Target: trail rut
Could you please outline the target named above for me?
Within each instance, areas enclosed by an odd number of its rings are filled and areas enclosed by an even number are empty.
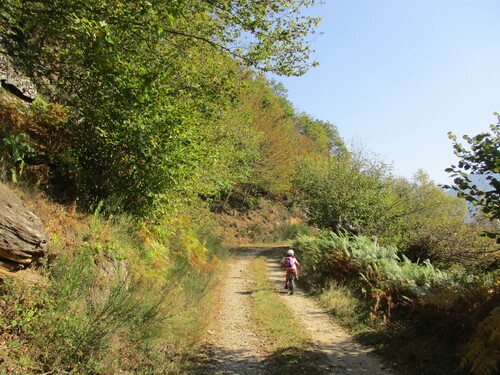
[[[217,315],[217,323],[212,330],[211,348],[214,364],[212,368],[215,375],[237,374],[266,374],[263,362],[264,356],[261,351],[261,343],[251,327],[249,317],[249,299],[250,291],[245,277],[249,262],[258,253],[254,251],[239,251],[231,264],[221,292],[220,308]]]

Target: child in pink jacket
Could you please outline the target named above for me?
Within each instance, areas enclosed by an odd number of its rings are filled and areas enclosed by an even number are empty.
[[[284,260],[282,264],[285,269],[286,267],[286,276],[285,289],[288,289],[288,285],[291,271],[292,272],[294,272],[298,279],[298,267],[300,267],[300,263],[297,260],[294,255],[294,250],[291,249],[287,251],[287,255]]]

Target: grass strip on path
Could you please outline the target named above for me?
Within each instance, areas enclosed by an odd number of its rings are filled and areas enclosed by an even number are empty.
[[[254,285],[251,295],[253,317],[258,333],[266,342],[266,348],[269,353],[267,361],[272,374],[287,374],[292,372],[308,375],[314,375],[326,373],[317,364],[323,361],[324,355],[313,350],[310,337],[304,333],[303,329],[286,305],[281,300],[277,292],[273,287],[267,276],[267,265],[265,256],[253,259],[250,265],[250,271]]]

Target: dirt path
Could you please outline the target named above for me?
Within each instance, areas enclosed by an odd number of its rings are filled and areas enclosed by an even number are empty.
[[[268,258],[268,273],[271,281],[276,286],[277,294],[295,314],[298,320],[310,335],[314,346],[314,350],[325,355],[326,361],[320,365],[322,373],[339,375],[350,374],[395,375],[383,366],[378,358],[367,349],[360,346],[342,328],[335,324],[328,314],[316,306],[312,299],[300,289],[292,296],[288,295],[283,288],[284,273],[277,262],[282,253],[263,248],[256,248],[249,250],[242,250],[236,254],[230,268],[225,282],[222,287],[218,314],[214,327],[210,332],[209,345],[212,359],[209,373],[217,375],[235,374],[262,375],[268,374],[264,365],[265,355],[264,344],[253,331],[249,319],[249,297],[251,292],[245,282],[244,276],[250,260],[260,254],[265,254]]]
[[[283,301],[294,313],[299,322],[304,326],[311,338],[316,350],[326,354],[330,362],[329,367],[332,374],[354,374],[393,375],[370,350],[360,345],[338,325],[334,322],[327,312],[317,306],[313,300],[298,287],[292,297],[284,288],[284,273],[279,264],[279,260],[283,254],[273,252],[268,254],[268,274]]]

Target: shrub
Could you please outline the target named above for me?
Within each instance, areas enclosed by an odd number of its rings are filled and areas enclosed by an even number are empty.
[[[403,251],[406,256],[415,262],[422,260],[428,259],[441,268],[447,269],[456,265],[462,265],[473,272],[475,270],[486,270],[494,267],[496,247],[494,241],[481,235],[484,229],[473,223],[466,223],[459,221],[443,223],[428,225],[422,225],[416,230],[411,232],[408,237],[408,243]]]

